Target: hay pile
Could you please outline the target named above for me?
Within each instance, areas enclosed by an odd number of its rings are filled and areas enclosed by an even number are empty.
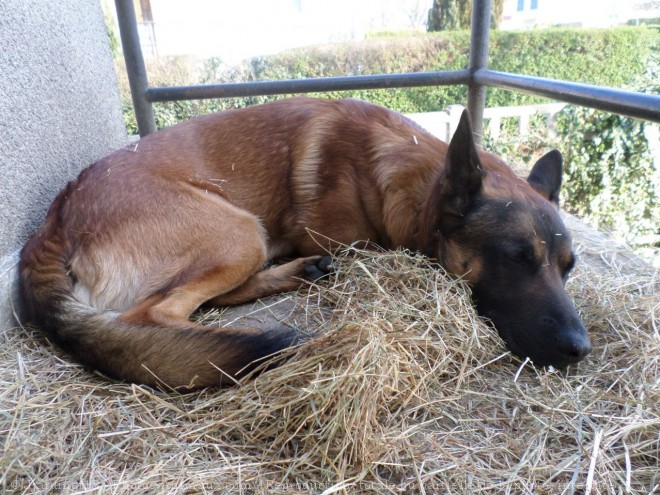
[[[0,361],[0,490],[9,492],[114,493],[239,493],[243,494],[384,493],[648,494],[660,490],[660,285],[651,269],[596,238],[575,233],[582,258],[568,287],[592,336],[595,352],[584,362],[565,373],[536,369],[510,355],[494,331],[476,317],[464,287],[430,267],[424,259],[405,253],[348,252],[338,259],[336,272],[327,281],[275,300],[269,308],[284,306],[290,322],[319,329],[321,335],[293,350],[285,364],[233,389],[176,395],[137,386],[111,383],[73,364],[34,330],[18,329],[3,334]]]

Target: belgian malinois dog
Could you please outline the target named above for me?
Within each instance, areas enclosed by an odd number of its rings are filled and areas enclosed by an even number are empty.
[[[592,350],[589,338],[563,286],[574,263],[570,237],[557,212],[563,160],[558,150],[549,152],[535,164],[527,180],[519,178],[499,158],[476,148],[466,112],[448,145],[398,113],[360,101],[295,98],[199,117],[158,132],[93,164],[67,185],[51,205],[43,227],[27,242],[21,254],[20,273],[24,303],[33,321],[79,361],[119,380],[184,388],[215,386],[229,382],[226,376],[239,377],[255,361],[292,345],[297,332],[285,326],[268,331],[245,328],[209,328],[189,321],[191,314],[202,305],[235,305],[299,287],[302,279],[317,279],[328,270],[327,252],[307,233],[311,230],[344,245],[364,240],[386,249],[405,247],[433,258],[450,273],[464,278],[471,287],[478,313],[490,319],[512,352],[537,364],[561,367],[580,361]],[[294,260],[265,268],[279,258]]]

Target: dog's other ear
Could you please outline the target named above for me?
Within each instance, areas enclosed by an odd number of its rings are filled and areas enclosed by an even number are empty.
[[[533,167],[527,180],[530,185],[538,192],[556,205],[559,203],[559,194],[562,182],[562,170],[563,158],[561,154],[558,150],[552,150],[539,159]]]
[[[441,218],[445,218],[451,223],[465,216],[472,206],[475,195],[481,187],[483,178],[483,170],[474,141],[473,134],[467,110],[464,110],[462,114],[458,125],[448,147],[446,168],[441,187],[442,192],[440,208]]]

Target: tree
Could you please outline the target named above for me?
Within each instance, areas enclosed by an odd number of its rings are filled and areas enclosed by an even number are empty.
[[[472,10],[472,0],[434,0],[431,8],[428,14],[428,32],[435,31],[465,29],[470,29]],[[504,0],[492,0],[491,24],[491,28],[496,29],[500,24],[502,17]]]

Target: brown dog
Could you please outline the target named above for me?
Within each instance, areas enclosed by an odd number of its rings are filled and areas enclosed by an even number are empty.
[[[563,366],[579,361],[591,351],[590,341],[564,289],[564,281],[574,262],[569,235],[558,217],[557,202],[561,179],[561,155],[553,150],[537,162],[527,181],[521,180],[497,157],[476,149],[466,112],[449,146],[399,114],[371,104],[352,100],[332,101],[297,98],[197,118],[143,138],[136,148],[122,149],[86,169],[60,193],[49,210],[44,227],[31,238],[21,253],[20,271],[24,300],[33,320],[81,362],[122,380],[175,387],[196,387],[222,384],[224,374],[237,377],[251,362],[291,345],[296,332],[282,327],[269,331],[233,328],[208,328],[188,321],[191,314],[202,304],[233,305],[299,287],[301,278],[319,278],[327,269],[328,261],[307,228],[346,245],[362,239],[386,248],[407,247],[437,259],[449,272],[464,277],[472,287],[477,310],[492,321],[512,351],[541,365]],[[283,257],[299,257],[283,265],[263,269],[265,263]]]

